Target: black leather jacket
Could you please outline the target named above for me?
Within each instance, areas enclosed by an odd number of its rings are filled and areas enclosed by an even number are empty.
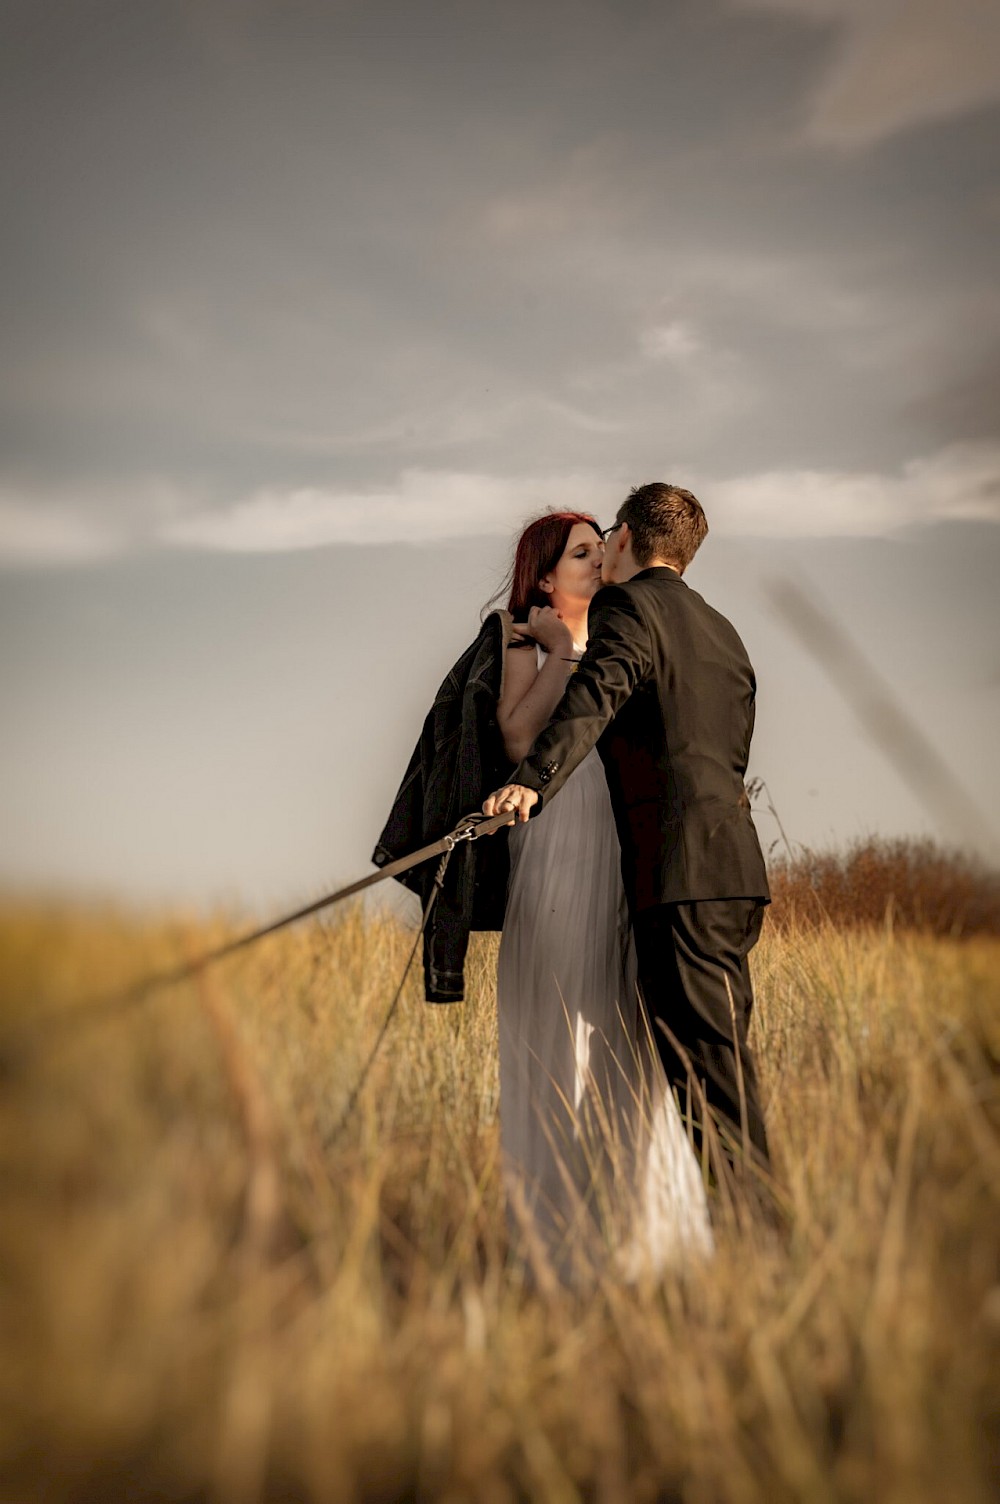
[[[497,721],[505,651],[511,636],[511,616],[496,610],[487,617],[478,636],[455,663],[438,690],[371,860],[380,866],[436,840],[454,828],[463,815],[480,811],[485,796],[507,781],[512,765],[505,752]],[[437,900],[424,939],[425,1000],[434,1003],[461,1002],[464,997],[464,964],[470,931],[502,929],[509,873],[506,829],[489,838],[459,845],[451,856],[443,891]],[[431,860],[398,879],[426,902],[438,865]]]

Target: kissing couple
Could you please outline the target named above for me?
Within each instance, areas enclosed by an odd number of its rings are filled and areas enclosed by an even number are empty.
[[[424,939],[425,994],[430,1002],[461,1001],[468,936],[473,929],[501,929],[497,981],[503,1171],[512,1236],[538,1283],[581,1283],[605,1266],[632,1280],[706,1259],[713,1249],[709,1194],[735,1179],[763,1186],[769,1178],[769,1153],[755,1065],[746,1041],[753,1000],[748,962],[770,896],[744,782],[754,721],[755,676],[739,634],[682,577],[709,529],[701,504],[687,489],[655,482],[632,490],[607,529],[586,513],[548,513],[522,530],[508,582],[506,610],[493,609],[438,691],[373,858],[379,866],[452,828],[470,809],[512,814],[511,828],[456,850]],[[419,869],[401,879],[427,898],[434,875]]]

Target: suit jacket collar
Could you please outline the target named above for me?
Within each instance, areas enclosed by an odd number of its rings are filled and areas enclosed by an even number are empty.
[[[684,584],[683,580],[677,571],[667,566],[652,566],[639,571],[636,575],[632,576],[633,581],[648,579],[664,579],[678,583]]]

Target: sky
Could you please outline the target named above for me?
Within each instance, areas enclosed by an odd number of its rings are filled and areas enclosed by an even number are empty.
[[[752,761],[793,845],[836,845],[871,833],[933,835],[996,855],[1000,670],[995,579],[1000,561],[1000,9],[982,0],[666,0],[553,0],[543,4],[163,0],[5,0],[0,62],[0,695],[0,883],[9,890],[256,905],[292,902],[364,871],[435,686],[475,632],[523,521],[554,505],[589,508],[607,524],[630,486],[659,478],[692,487],[704,503],[711,532],[687,579],[738,626],[757,669],[760,698]],[[908,785],[773,603],[775,580],[792,580],[858,647],[975,809],[961,829]],[[775,818],[763,808],[757,823],[766,849],[778,838]]]

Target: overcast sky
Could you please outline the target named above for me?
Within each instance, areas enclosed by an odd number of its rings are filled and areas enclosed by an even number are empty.
[[[9,886],[278,902],[363,871],[429,699],[499,579],[518,523],[550,505],[587,506],[607,523],[630,484],[670,478],[699,492],[712,530],[689,578],[744,633],[762,688],[754,756],[794,841],[830,843],[875,830],[956,836],[904,785],[821,672],[767,606],[767,581],[791,574],[852,634],[977,805],[989,848],[1000,710],[996,583],[1000,554],[1000,8],[975,0],[770,0],[334,3],[263,0],[4,0],[0,70],[2,273],[0,280],[0,681],[7,727],[0,750],[1,877]]]

